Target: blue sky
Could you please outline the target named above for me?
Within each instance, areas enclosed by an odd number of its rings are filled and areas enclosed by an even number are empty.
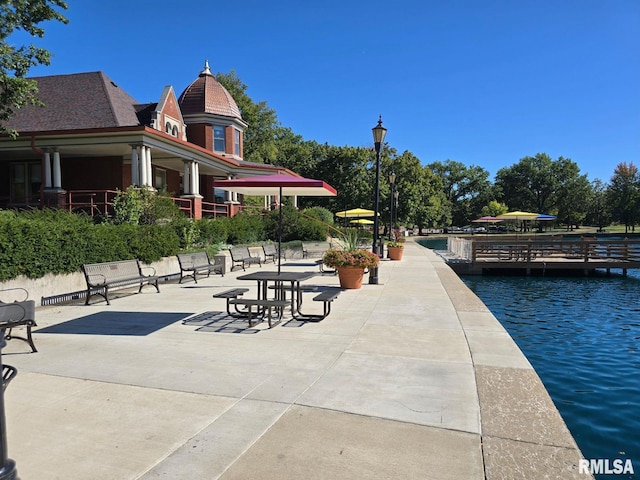
[[[48,24],[45,38],[34,42],[54,53],[51,66],[34,68],[30,76],[101,71],[140,102],[158,101],[164,85],[172,85],[178,95],[195,79],[207,59],[213,72],[236,72],[254,101],[264,101],[275,110],[281,123],[306,139],[334,145],[372,146],[371,130],[380,114],[388,131],[386,141],[400,153],[410,151],[424,163],[449,159],[486,168],[493,178],[498,169],[515,164],[520,158],[544,151],[555,159],[561,156],[573,159],[590,179],[609,180],[618,162],[640,163],[640,0],[409,0],[393,2],[351,0],[312,2],[293,0],[218,2],[195,0],[169,1],[69,0],[68,25]]]

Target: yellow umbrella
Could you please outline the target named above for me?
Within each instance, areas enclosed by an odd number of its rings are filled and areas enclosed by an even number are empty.
[[[538,213],[534,213],[521,211],[515,211],[511,212],[508,212],[504,214],[499,215],[495,218],[506,220],[532,220],[536,219],[539,215]]]
[[[366,219],[358,219],[354,220],[351,220],[350,222],[351,224],[370,225],[374,224],[374,221]]]
[[[375,216],[375,212],[372,210],[370,210],[359,208],[349,210],[337,212],[335,215],[342,218],[352,218],[367,217],[371,217]]]

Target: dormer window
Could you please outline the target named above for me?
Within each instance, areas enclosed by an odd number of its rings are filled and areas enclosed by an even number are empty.
[[[213,126],[214,140],[214,151],[219,152],[225,152],[225,131],[224,127],[220,126]]]

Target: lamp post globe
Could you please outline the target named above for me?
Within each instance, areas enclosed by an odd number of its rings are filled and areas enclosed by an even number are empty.
[[[379,250],[378,240],[379,226],[378,222],[379,208],[379,185],[380,163],[380,152],[387,130],[382,124],[381,114],[377,124],[372,130],[376,155],[375,184],[374,218],[372,251],[382,258],[382,254]],[[370,269],[369,284],[378,284],[378,267]]]

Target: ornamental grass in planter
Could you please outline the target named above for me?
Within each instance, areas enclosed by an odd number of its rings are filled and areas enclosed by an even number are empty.
[[[330,249],[326,251],[323,257],[324,264],[337,270],[342,288],[360,288],[365,269],[376,268],[379,263],[379,257],[375,254],[365,249],[356,247],[358,238],[348,233],[345,236],[345,249]]]
[[[390,241],[387,243],[388,257],[391,260],[401,260],[402,258],[404,247],[404,242],[394,241]]]

